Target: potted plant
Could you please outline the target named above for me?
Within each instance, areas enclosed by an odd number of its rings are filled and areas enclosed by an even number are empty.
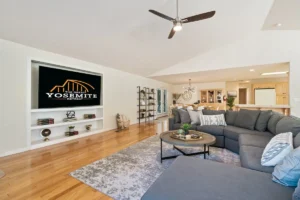
[[[191,127],[191,125],[186,123],[181,126],[181,127],[184,131],[185,135],[189,134],[189,130]]]
[[[234,110],[232,108],[236,105],[234,104],[235,98],[231,96],[230,95],[227,99],[227,105],[229,108],[229,110]]]
[[[74,131],[75,126],[69,126],[69,132],[71,133],[75,132]]]

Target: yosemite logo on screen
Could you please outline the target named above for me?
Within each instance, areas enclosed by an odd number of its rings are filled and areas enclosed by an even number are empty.
[[[46,93],[49,99],[64,100],[88,100],[95,99],[97,98],[97,94],[93,94],[92,91],[96,90],[93,86],[85,82],[79,80],[75,80],[67,79],[63,85],[57,85],[52,88],[49,93]]]

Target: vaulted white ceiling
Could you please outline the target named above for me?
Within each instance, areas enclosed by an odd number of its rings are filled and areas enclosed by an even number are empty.
[[[179,13],[181,18],[213,10],[217,11],[216,15],[211,19],[184,25],[183,29],[171,40],[166,39],[173,24],[148,12],[150,8],[171,16],[175,17],[175,0],[153,0],[149,1],[133,0],[122,1],[118,0],[91,0],[87,1],[79,0],[0,0],[0,38],[9,40],[37,48],[80,59],[137,74],[147,76],[161,70],[177,64],[214,49],[240,40],[262,29],[266,18],[273,4],[273,0],[253,0],[249,1],[231,0],[222,1],[218,0],[179,0]]]

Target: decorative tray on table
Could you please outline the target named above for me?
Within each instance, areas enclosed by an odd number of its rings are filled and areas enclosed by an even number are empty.
[[[193,141],[202,140],[203,138],[202,134],[200,133],[194,133],[194,132],[190,134],[187,134],[191,136],[190,138],[187,138],[186,135],[177,133],[178,132],[172,132],[171,134],[170,132],[170,137],[176,139],[186,141]]]

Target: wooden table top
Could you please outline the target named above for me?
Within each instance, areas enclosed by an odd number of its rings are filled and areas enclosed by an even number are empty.
[[[205,145],[211,145],[215,143],[216,141],[216,140],[215,136],[212,135],[204,132],[194,131],[195,130],[190,130],[190,133],[196,132],[197,133],[201,133],[203,139],[197,140],[191,140],[185,141],[177,139],[170,137],[170,134],[177,131],[167,131],[160,134],[160,136],[161,140],[167,143],[174,145],[190,147],[197,147]]]

